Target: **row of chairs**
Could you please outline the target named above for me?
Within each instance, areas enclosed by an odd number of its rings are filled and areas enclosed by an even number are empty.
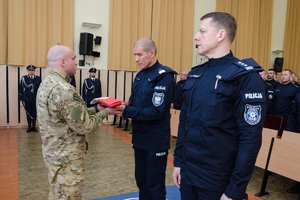
[[[266,117],[262,135],[262,145],[256,161],[256,166],[264,169],[264,174],[260,190],[255,196],[261,196],[269,194],[266,189],[269,174],[275,173],[294,180],[300,181],[300,171],[298,170],[300,165],[300,134],[294,132],[286,131],[287,119],[279,116],[267,115]]]

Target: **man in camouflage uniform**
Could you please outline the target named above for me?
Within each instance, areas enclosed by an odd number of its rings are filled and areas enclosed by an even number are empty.
[[[85,103],[74,87],[70,85],[71,78],[69,76],[75,74],[78,62],[74,53],[71,49],[65,46],[57,45],[50,48],[47,56],[49,67],[53,69],[50,73],[48,77],[43,80],[38,90],[37,97],[37,113],[42,141],[42,150],[45,164],[48,170],[48,175],[50,187],[49,199],[82,199],[82,188],[84,180],[84,157],[87,147],[85,134],[95,131],[102,123],[103,119],[110,114],[119,114],[115,109],[102,107],[99,104],[87,109]]]

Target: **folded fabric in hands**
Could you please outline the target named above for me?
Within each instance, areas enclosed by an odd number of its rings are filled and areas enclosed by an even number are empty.
[[[104,106],[109,107],[113,107],[111,108],[124,104],[128,105],[130,103],[126,101],[122,101],[114,98],[108,97],[99,97],[101,98],[96,98],[91,101],[90,104],[93,104],[98,103]]]

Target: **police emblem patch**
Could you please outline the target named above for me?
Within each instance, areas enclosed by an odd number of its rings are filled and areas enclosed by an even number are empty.
[[[256,106],[251,105],[247,104],[246,104],[245,108],[244,117],[245,121],[250,125],[255,125],[259,123],[261,119],[261,107],[260,105]]]
[[[164,101],[164,93],[159,93],[155,92],[153,93],[152,102],[155,107],[161,106]]]

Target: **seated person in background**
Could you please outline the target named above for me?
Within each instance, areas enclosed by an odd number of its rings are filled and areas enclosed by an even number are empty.
[[[265,90],[266,100],[266,114],[270,114],[271,110],[272,106],[273,108],[273,103],[274,89],[272,85],[266,81],[264,81]],[[265,76],[266,76],[265,70],[264,70],[260,72],[259,73],[263,80],[265,80]]]
[[[90,103],[94,98],[98,98],[102,96],[102,94],[101,83],[99,79],[95,77],[96,73],[96,68],[92,68],[89,70],[90,76],[90,77],[84,80],[83,86],[82,89],[82,95],[83,99],[86,103],[87,107],[92,107],[96,104],[90,104]]]
[[[177,110],[181,110],[181,106],[183,102],[183,88],[185,84],[187,77],[187,73],[184,71],[182,71],[180,75],[180,81],[177,82],[176,85],[174,93],[174,100],[172,104],[171,103],[171,108],[173,108]]]
[[[269,83],[273,86],[274,90],[279,83],[277,79],[276,81],[277,76],[276,78],[276,73],[274,69],[269,69],[267,73],[266,79],[266,83],[267,82]]]
[[[279,81],[277,82],[282,83],[281,80],[281,72],[280,72],[276,73],[276,75],[274,76],[274,80]],[[276,77],[276,78],[275,79],[275,77]]]
[[[292,74],[292,78],[291,82],[294,84],[298,85],[299,87],[299,77],[294,73]]]
[[[282,71],[281,78],[282,83],[278,85],[275,89],[274,96],[274,108],[272,108],[271,113],[272,114],[278,116],[286,117],[287,119],[291,110],[294,99],[299,90],[298,86],[291,83],[292,71],[288,69],[286,69]]]
[[[261,79],[266,80],[266,73],[264,69],[263,71],[259,72],[259,75],[263,78]]]

